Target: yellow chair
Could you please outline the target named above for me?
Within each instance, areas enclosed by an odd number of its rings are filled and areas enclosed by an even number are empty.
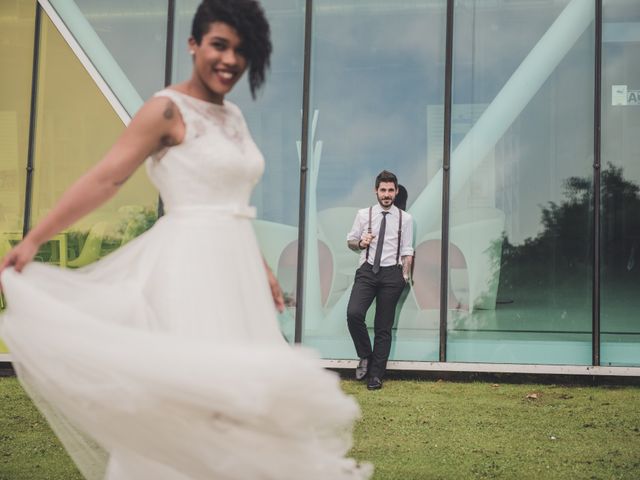
[[[109,224],[105,221],[101,221],[92,226],[82,248],[78,257],[67,262],[67,266],[71,268],[77,268],[82,267],[94,262],[100,258],[103,240]]]
[[[135,238],[140,234],[140,224],[144,221],[145,211],[145,207],[141,205],[126,205],[119,208],[118,212],[126,221],[126,225],[122,233],[122,237],[120,246],[124,245]]]

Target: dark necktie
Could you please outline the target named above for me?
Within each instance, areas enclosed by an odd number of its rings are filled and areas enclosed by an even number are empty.
[[[380,264],[382,253],[384,241],[385,232],[386,228],[386,215],[390,212],[384,211],[380,213],[382,213],[383,217],[380,226],[375,256],[373,265],[372,270],[374,274],[378,273],[380,269]]]

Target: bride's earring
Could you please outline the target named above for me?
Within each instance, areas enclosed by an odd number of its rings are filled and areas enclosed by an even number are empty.
[[[190,50],[190,55],[193,55],[191,56],[195,55],[195,51],[194,50]]]

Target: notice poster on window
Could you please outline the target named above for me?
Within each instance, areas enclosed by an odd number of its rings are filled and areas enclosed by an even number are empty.
[[[627,85],[612,85],[612,106],[636,106],[640,105],[640,90],[630,90]]]

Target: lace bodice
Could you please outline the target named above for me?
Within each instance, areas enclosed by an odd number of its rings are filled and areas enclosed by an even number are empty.
[[[181,144],[164,149],[147,159],[146,166],[149,177],[160,192],[166,212],[185,207],[213,206],[242,211],[248,207],[251,191],[260,178],[264,168],[264,159],[252,139],[241,111],[236,105],[226,101],[221,105],[212,104],[171,89],[165,89],[154,95],[170,98],[178,108],[185,124],[185,137]]]

